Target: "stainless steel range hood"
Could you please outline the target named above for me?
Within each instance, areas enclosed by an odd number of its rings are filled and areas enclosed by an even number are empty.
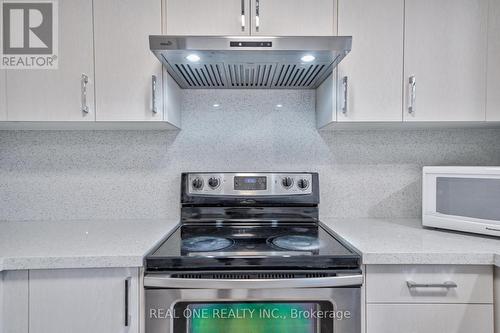
[[[210,88],[223,89],[249,89],[253,88],[266,89],[272,88],[283,89],[315,89],[329,76],[337,65],[351,50],[352,37],[267,37],[253,36],[231,37],[197,37],[175,36],[150,36],[150,49],[165,66],[167,70],[181,88],[190,89]]]

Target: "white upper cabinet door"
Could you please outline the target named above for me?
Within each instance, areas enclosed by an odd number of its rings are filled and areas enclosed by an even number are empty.
[[[149,35],[156,35],[161,34],[161,0],[94,0],[95,54],[96,121],[146,121],[163,120],[161,84],[162,80],[162,65],[151,52],[149,48]],[[152,76],[156,76],[156,85],[152,81]]]
[[[166,14],[166,29],[165,33],[168,35],[199,35],[203,36],[210,35],[250,35],[249,19],[250,11],[250,0],[165,0],[166,4],[165,12]]]
[[[30,270],[29,297],[29,333],[117,333],[121,332],[134,333],[139,333],[139,306],[138,269],[113,268],[111,269],[74,269],[52,270]],[[125,285],[128,285],[128,299],[126,296]]]
[[[3,121],[7,120],[6,89],[6,75],[5,70],[0,70],[0,121]]]
[[[484,121],[486,117],[486,68],[488,0],[406,0],[405,11],[405,88],[404,121]],[[414,83],[410,83],[410,77],[414,77]]]
[[[488,78],[487,85],[488,83],[487,98],[487,121],[500,121],[500,0],[490,0],[488,39]]]
[[[335,0],[252,0],[252,35],[275,36],[328,36],[335,35],[336,31],[335,26]]]
[[[58,32],[58,69],[8,69],[6,77],[7,85],[7,120],[12,121],[95,121],[94,104],[93,75],[94,70],[93,61],[92,0],[65,0],[58,2],[57,28]],[[82,75],[87,75],[88,83],[83,82]],[[82,111],[85,107],[87,112]]]
[[[7,119],[6,98],[6,71],[2,69],[0,69],[0,121],[4,121]],[[1,7],[2,1],[0,1],[0,17],[3,17],[2,6]]]
[[[338,67],[339,78],[338,89],[339,103],[337,121],[341,122],[374,121],[382,121],[386,122],[395,121],[402,122],[402,105],[403,51],[404,0],[383,0],[375,1],[353,0],[339,0],[338,23],[338,34],[342,36],[353,36],[352,50],[341,63]]]

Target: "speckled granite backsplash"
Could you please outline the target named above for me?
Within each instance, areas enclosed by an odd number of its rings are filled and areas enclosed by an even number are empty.
[[[280,171],[319,171],[321,186],[321,215],[331,217],[418,217],[421,213],[421,167],[425,165],[500,165],[500,130],[487,129],[407,130],[320,132],[315,129],[314,91],[184,91],[183,127],[182,131],[20,131],[0,132],[0,220],[141,218],[178,217],[180,172],[185,171],[237,171],[241,170]],[[275,104],[283,104],[282,109],[276,109]],[[222,105],[216,109],[211,106],[215,103]]]

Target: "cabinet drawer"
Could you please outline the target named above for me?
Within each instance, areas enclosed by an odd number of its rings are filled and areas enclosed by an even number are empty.
[[[440,304],[368,304],[367,309],[367,333],[399,333],[403,332],[416,333],[429,333],[433,332],[446,333],[469,333],[474,332],[489,333],[493,333],[493,305],[485,304],[448,304],[444,305]]]
[[[366,271],[367,303],[493,303],[493,267],[487,266],[429,265],[368,265]],[[409,281],[419,284],[429,284],[429,286],[408,287]],[[449,282],[448,287],[434,286]],[[457,287],[449,286],[453,282]]]

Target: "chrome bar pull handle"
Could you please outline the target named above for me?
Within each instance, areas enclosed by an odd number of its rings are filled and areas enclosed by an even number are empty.
[[[416,110],[416,105],[415,107],[416,99],[416,79],[415,75],[413,75],[409,77],[409,98],[408,111],[410,114],[414,114]]]
[[[245,31],[246,21],[245,5],[245,1],[247,0],[241,0],[241,31],[243,32]]]
[[[344,76],[342,80],[343,92],[343,104],[341,110],[344,115],[346,115],[348,110],[348,77],[346,76]]]
[[[259,32],[260,26],[260,0],[255,0],[255,28],[256,32]]]
[[[125,315],[124,322],[124,326],[126,327],[130,326],[131,318],[129,312],[130,305],[130,301],[129,299],[130,297],[131,277],[129,277],[125,279],[124,290],[124,317]]]
[[[455,282],[451,281],[447,281],[443,283],[433,284],[427,284],[417,283],[413,281],[410,280],[406,282],[409,289],[420,288],[443,288],[448,289],[457,288],[458,286]]]
[[[157,100],[156,96],[157,84],[157,77],[156,75],[152,75],[152,111],[155,115],[158,111],[157,108]]]
[[[87,75],[86,74],[82,74],[81,77],[81,111],[86,114],[90,113],[89,112],[89,108],[87,104],[87,88],[89,81],[89,79]]]

